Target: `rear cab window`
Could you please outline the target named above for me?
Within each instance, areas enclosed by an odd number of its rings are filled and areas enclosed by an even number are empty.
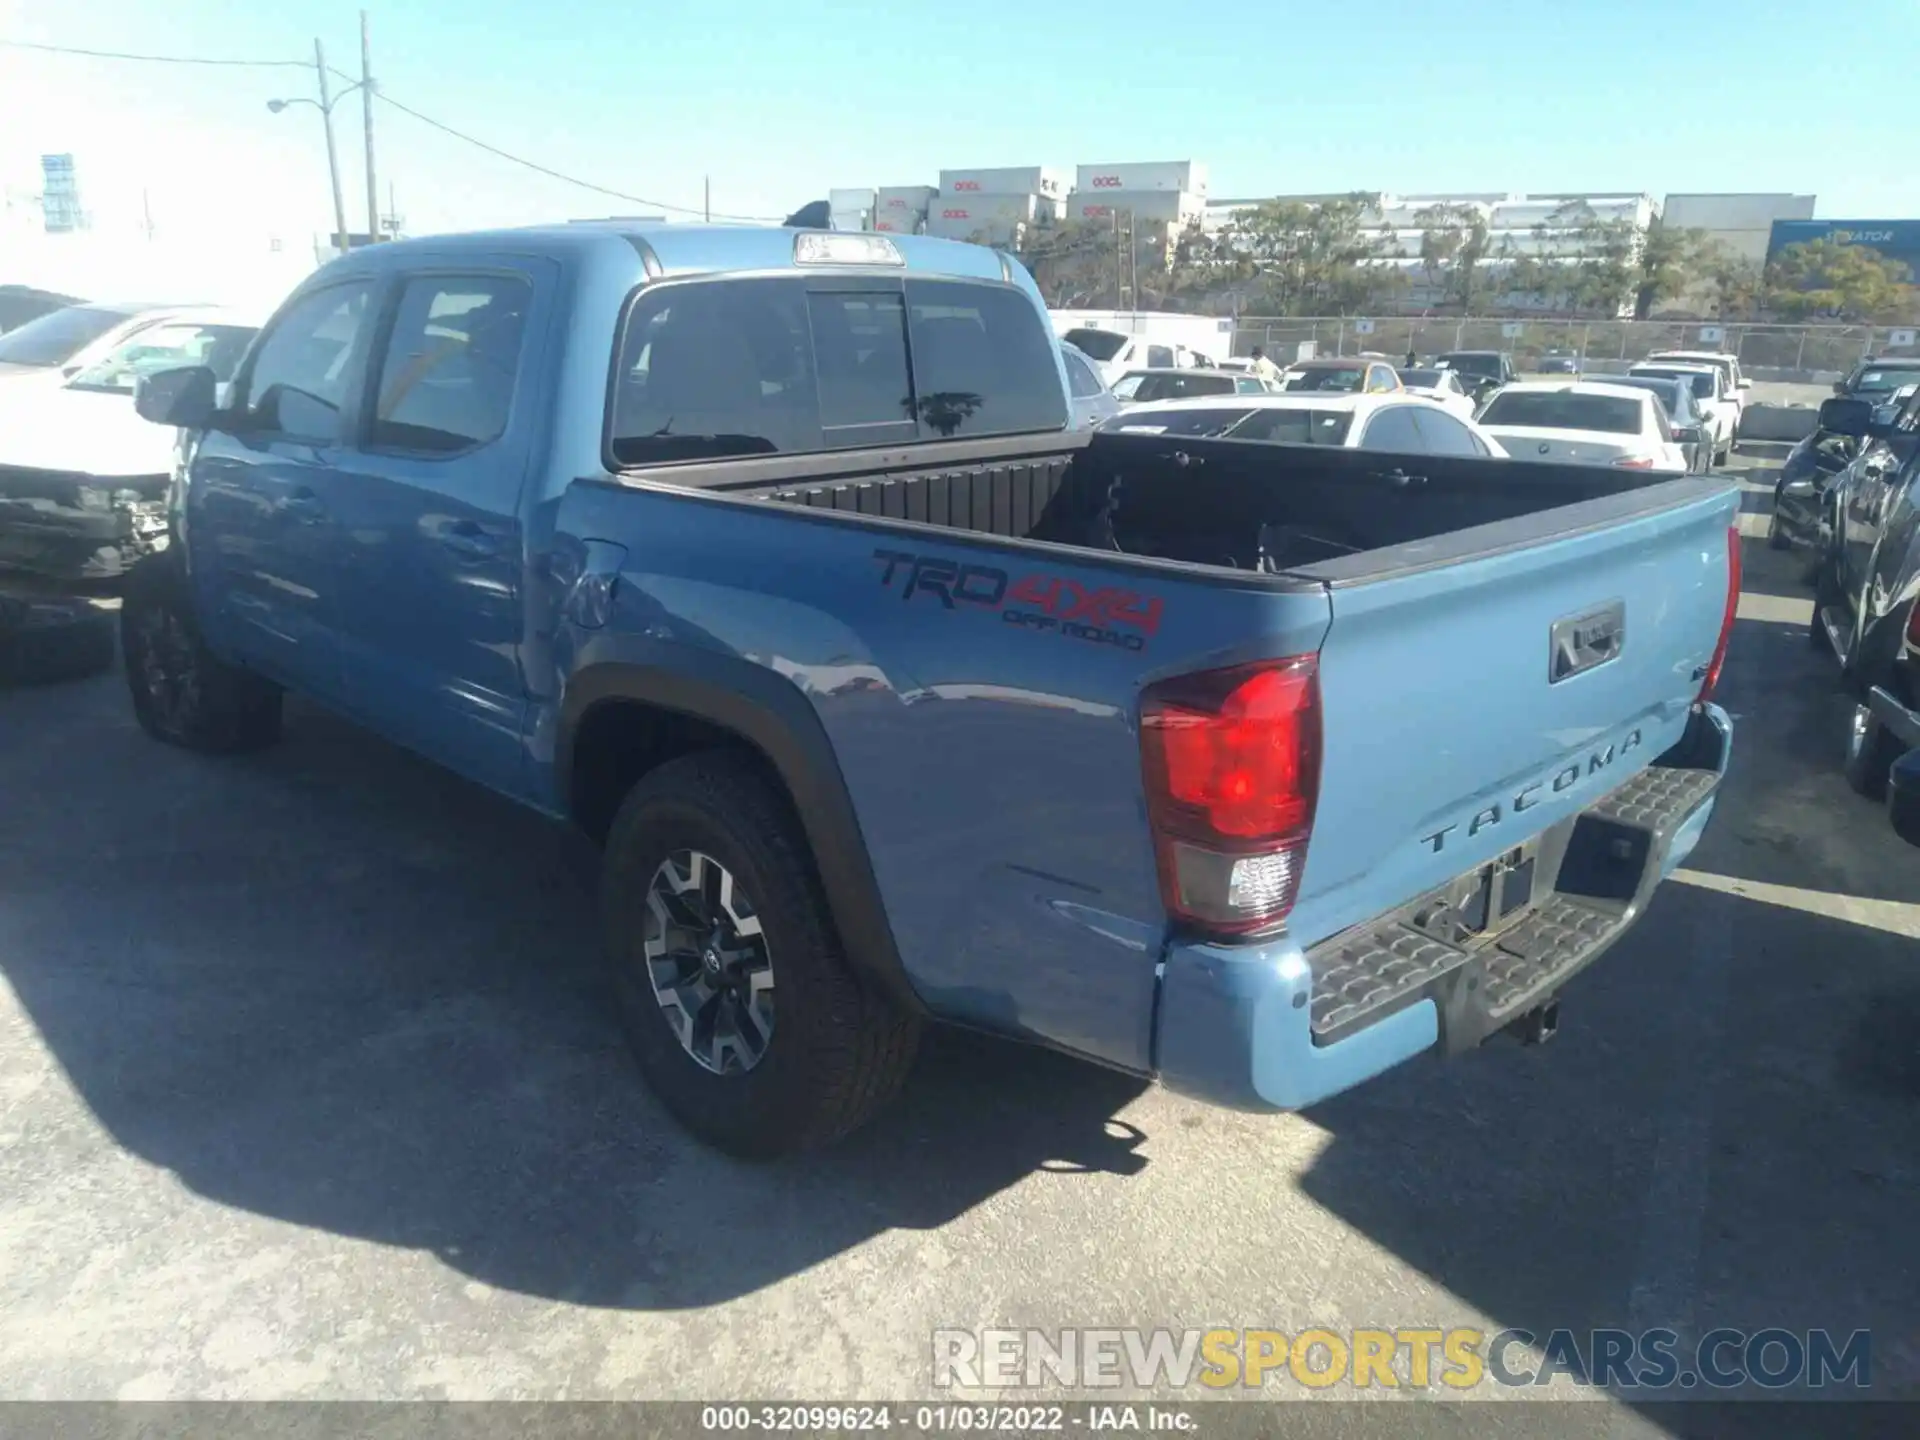
[[[1479,418],[1480,425],[1584,431],[1636,435],[1642,433],[1642,398],[1556,392],[1519,392],[1508,390],[1496,396]]]
[[[989,282],[924,277],[709,277],[648,286],[629,305],[607,419],[609,462],[616,468],[1059,430],[1068,424],[1055,337],[1022,290]]]

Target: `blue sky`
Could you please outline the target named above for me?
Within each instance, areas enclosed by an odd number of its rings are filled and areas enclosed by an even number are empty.
[[[777,216],[837,185],[931,182],[940,166],[1195,158],[1209,162],[1216,196],[1332,190],[1782,190],[1817,193],[1821,216],[1920,215],[1920,182],[1899,155],[1920,27],[1914,0],[1847,0],[1821,8],[1777,0],[1346,0],[1286,0],[1183,8],[1163,0],[974,0],[970,3],[732,0],[725,3],[370,0],[375,72],[393,98],[516,153],[634,195],[696,208],[710,174],[716,211]],[[270,115],[264,102],[311,86],[310,72],[136,65],[0,49],[0,182],[30,188],[41,150],[75,151],[85,200],[107,224],[150,208],[163,229],[233,223],[298,233],[326,228],[330,206],[319,122],[311,108]],[[334,66],[358,71],[358,5],[303,0],[258,7],[199,0],[0,0],[0,39],[209,57],[302,59],[319,35]],[[535,176],[381,107],[375,111],[379,169],[415,230],[635,211],[643,208]],[[337,112],[349,217],[357,229],[365,213],[356,100]]]

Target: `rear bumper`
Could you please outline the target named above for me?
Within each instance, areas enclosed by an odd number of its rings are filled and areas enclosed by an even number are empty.
[[[1450,1053],[1472,1048],[1549,999],[1631,928],[1659,883],[1684,862],[1706,830],[1730,753],[1731,721],[1718,706],[1698,710],[1682,742],[1656,764],[1541,838],[1543,882],[1553,887],[1515,924],[1463,946],[1443,943],[1408,923],[1431,897],[1423,897],[1306,950],[1284,935],[1256,946],[1177,944],[1169,950],[1162,979],[1155,1052],[1159,1077],[1170,1088],[1232,1108],[1265,1111],[1304,1109],[1436,1046]]]

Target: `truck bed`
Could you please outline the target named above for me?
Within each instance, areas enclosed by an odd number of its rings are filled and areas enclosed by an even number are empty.
[[[1100,432],[1035,447],[1031,439],[977,443],[947,464],[889,465],[884,455],[853,471],[844,454],[797,481],[702,487],[784,504],[992,536],[1065,544],[1179,563],[1351,583],[1364,575],[1439,563],[1515,546],[1668,502],[1671,497],[1639,494],[1669,484],[1699,489],[1699,483],[1597,467],[1431,456],[1400,456],[1335,448]],[[1632,496],[1626,503],[1434,546],[1428,542],[1593,501]]]

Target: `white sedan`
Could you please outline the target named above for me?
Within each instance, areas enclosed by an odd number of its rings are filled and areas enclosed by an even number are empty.
[[[1656,397],[1650,391],[1599,382],[1523,382],[1506,386],[1489,401],[1478,419],[1514,459],[1603,465],[1634,470],[1687,472],[1686,458]]]
[[[1447,368],[1399,368],[1397,372],[1406,392],[1434,401],[1462,419],[1474,420],[1478,404],[1466,388],[1457,372]]]
[[[1139,405],[1101,427],[1113,431],[1323,445],[1407,454],[1428,454],[1506,458],[1506,453],[1494,437],[1476,423],[1448,412],[1431,401],[1399,392],[1360,394],[1316,391],[1261,395],[1212,396]]]

